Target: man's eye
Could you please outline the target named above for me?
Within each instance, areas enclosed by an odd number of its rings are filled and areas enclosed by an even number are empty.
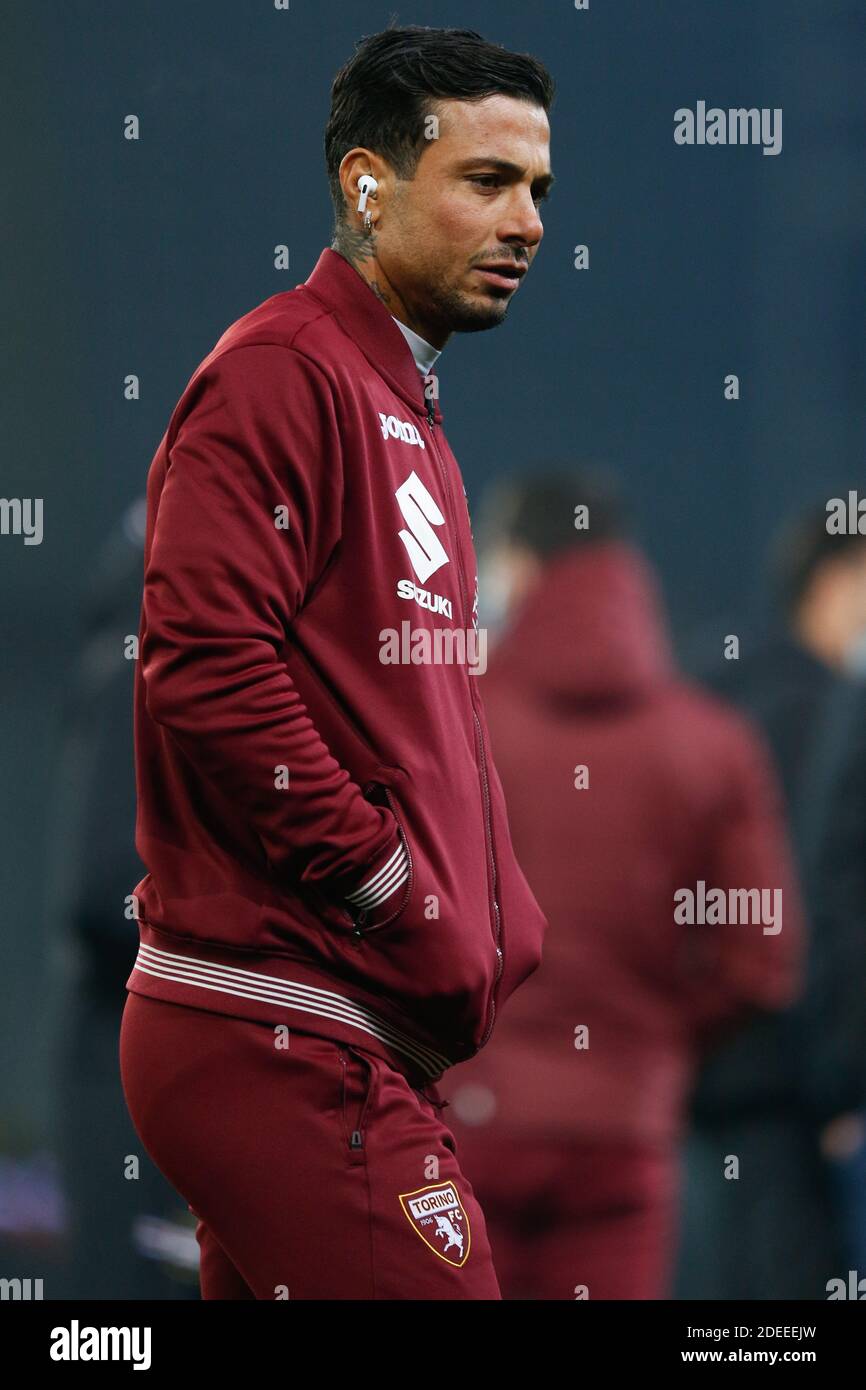
[[[502,181],[499,175],[495,174],[487,174],[485,175],[469,176],[469,181],[488,189],[494,189],[500,187]],[[549,191],[539,195],[533,199],[534,206],[538,207],[550,197]]]

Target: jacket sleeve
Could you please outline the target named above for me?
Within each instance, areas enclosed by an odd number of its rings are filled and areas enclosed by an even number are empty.
[[[372,805],[324,744],[279,655],[292,636],[292,622],[341,539],[344,457],[332,392],[321,369],[294,348],[268,344],[237,347],[216,356],[194,377],[180,401],[169,428],[167,470],[155,515],[149,517],[152,539],[144,576],[140,657],[148,714],[168,731],[199,775],[231,799],[256,833],[275,875],[315,886],[346,906],[377,904],[396,893],[404,879],[405,845],[390,809]]]
[[[781,902],[780,929],[775,931],[777,922],[698,923],[683,927],[687,934],[686,1014],[698,1049],[714,1046],[745,1022],[767,1011],[785,1010],[799,999],[804,983],[806,941],[800,889],[788,834],[780,786],[763,739],[744,721],[737,721],[726,753],[727,781],[709,824],[704,826],[695,875],[711,889],[769,890],[768,905]]]

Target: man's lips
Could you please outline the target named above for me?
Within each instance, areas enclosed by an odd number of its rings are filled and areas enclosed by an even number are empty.
[[[504,261],[496,263],[487,263],[475,267],[490,283],[509,289],[516,289],[527,268],[524,264]]]

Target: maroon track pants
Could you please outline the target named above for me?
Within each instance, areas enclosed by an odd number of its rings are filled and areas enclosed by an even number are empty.
[[[203,1299],[501,1299],[482,1213],[458,1160],[454,1137],[439,1117],[443,1102],[434,1086],[419,1092],[401,1073],[362,1048],[308,1034],[128,994],[120,1032],[121,1076],[128,1109],[145,1150],[196,1215]]]

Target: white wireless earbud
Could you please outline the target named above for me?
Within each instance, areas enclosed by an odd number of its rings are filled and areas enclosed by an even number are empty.
[[[359,178],[358,185],[360,196],[357,208],[357,212],[361,213],[365,212],[367,203],[368,194],[377,192],[378,185],[377,180],[370,175],[365,174]]]

